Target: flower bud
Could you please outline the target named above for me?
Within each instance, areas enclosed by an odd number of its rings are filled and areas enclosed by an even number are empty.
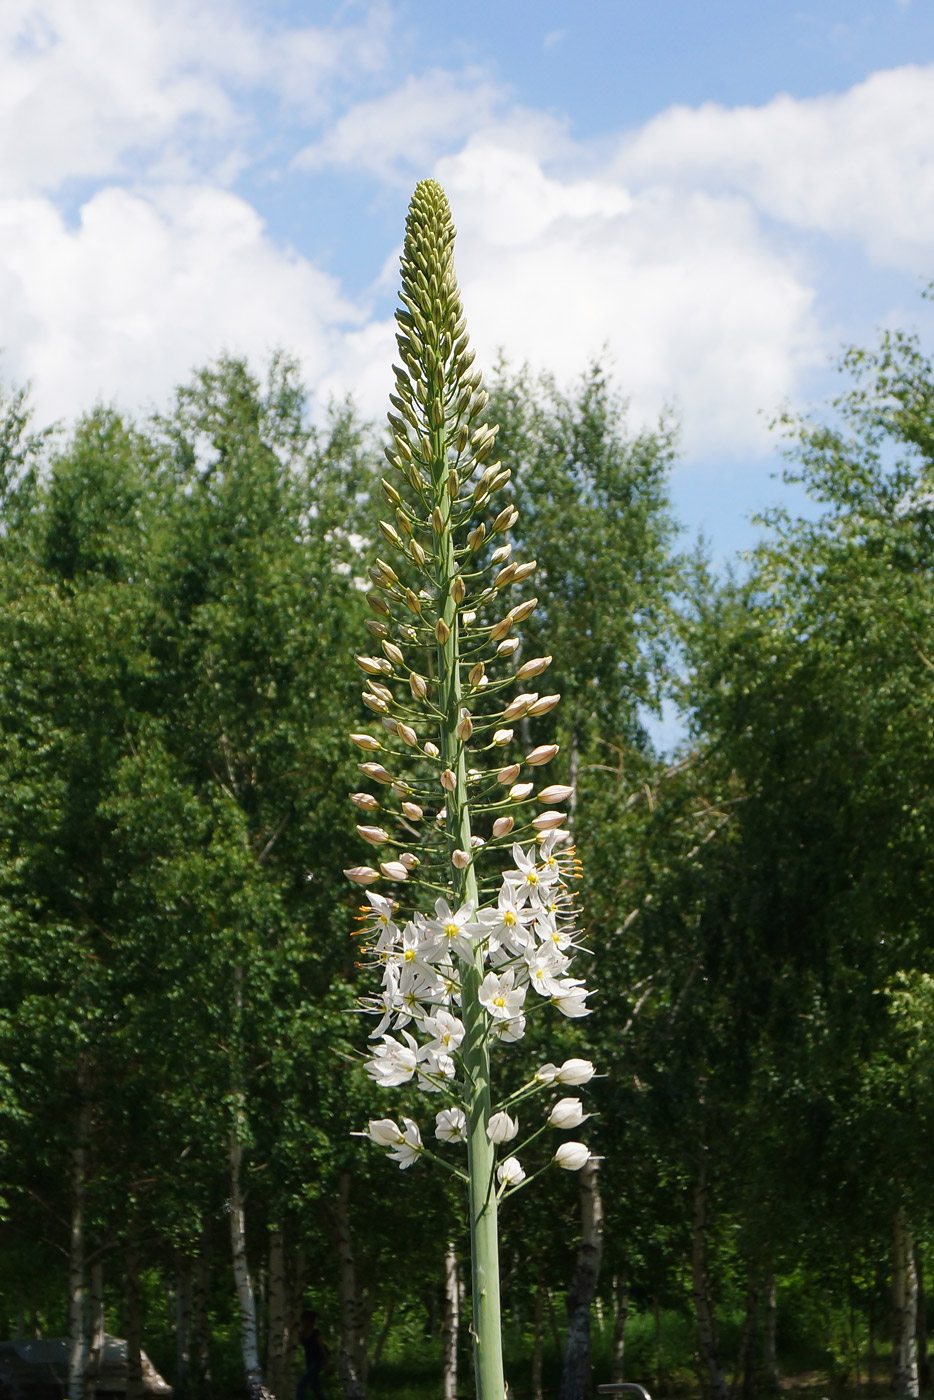
[[[498,1145],[512,1140],[517,1136],[519,1129],[518,1119],[513,1118],[504,1110],[491,1115],[487,1127],[487,1136],[493,1144]]]
[[[559,811],[547,811],[536,816],[532,821],[531,825],[537,831],[546,831],[560,827],[567,819],[566,814]]]
[[[354,744],[363,750],[374,752],[380,750],[382,746],[378,739],[364,733],[352,733],[349,737]]]
[[[420,863],[419,859],[412,853],[405,852],[400,855],[399,860],[402,865],[410,872],[417,868]]]
[[[507,835],[511,832],[515,824],[514,819],[508,816],[496,818],[493,824],[493,836],[497,838]]]
[[[517,680],[522,681],[533,678],[546,670],[551,663],[552,659],[550,655],[531,659],[520,666],[516,673]],[[384,652],[388,644],[384,643]]]
[[[419,700],[424,699],[427,694],[427,683],[421,676],[414,672],[409,675],[409,682],[410,690],[414,699]]]
[[[423,809],[418,804],[407,801],[402,801],[401,808],[403,813],[410,821],[419,821],[424,817]]]
[[[391,776],[385,768],[380,764],[372,762],[369,762],[358,765],[360,771],[370,778],[381,783],[390,784],[393,780]]]
[[[503,713],[503,718],[508,721],[519,718],[527,712],[530,706],[537,697],[537,693],[520,693],[507,706]]]
[[[508,785],[517,777],[520,771],[520,764],[513,763],[504,767],[498,771],[496,778],[497,782],[503,785]]]
[[[400,648],[394,643],[385,639],[382,643],[382,648],[386,657],[395,665],[404,665],[404,656]]]
[[[456,727],[456,733],[459,739],[463,742],[467,742],[471,737],[473,733],[473,723],[472,719],[467,711],[462,711],[460,719]]]
[[[390,565],[383,560],[377,559],[376,562],[378,568],[383,575],[386,581],[390,584],[398,584],[398,577]]]
[[[400,507],[402,504],[402,499],[395,487],[385,479],[381,478],[380,484],[386,498],[393,507]]]
[[[558,1072],[558,1067],[551,1063],[546,1063],[537,1070],[534,1077],[539,1083],[547,1085],[555,1082]]]
[[[445,791],[454,792],[456,785],[456,776],[452,769],[447,768],[442,771],[440,778],[441,784]]]
[[[390,609],[388,605],[380,595],[371,592],[366,595],[366,600],[371,609],[378,614],[382,616],[390,616]]]
[[[539,745],[525,756],[525,762],[532,766],[542,766],[548,763],[555,757],[559,750],[558,744]]]
[[[381,697],[364,692],[362,696],[363,702],[374,712],[380,714],[385,714],[388,708],[387,704]]]
[[[500,642],[497,648],[497,655],[502,656],[511,656],[520,647],[520,640],[517,638],[509,638]]]
[[[362,810],[370,812],[374,812],[379,810],[379,802],[372,794],[358,792],[350,794],[350,799],[355,806]]]
[[[365,625],[372,635],[378,639],[382,639],[388,636],[388,628],[384,623],[374,618],[366,618]]]
[[[439,618],[436,624],[435,630],[435,634],[438,641],[442,646],[447,642],[451,634],[451,629],[443,618]]]
[[[578,1127],[589,1115],[584,1114],[581,1100],[574,1097],[567,1097],[559,1100],[552,1108],[547,1120],[548,1125],[563,1130],[574,1128]]]
[[[390,523],[383,521],[379,521],[379,528],[381,532],[388,541],[396,547],[400,549],[403,547],[402,540],[394,526]]]
[[[428,756],[432,758],[437,758],[439,755],[439,748],[431,741],[427,741],[423,747],[423,752]]]
[[[444,527],[444,523],[440,508],[436,506],[432,512],[431,519],[432,528],[435,534],[439,536],[443,533]]]
[[[500,589],[504,587],[512,581],[516,572],[517,566],[515,563],[510,563],[501,569],[494,578],[492,586],[496,589]]]
[[[485,525],[482,521],[468,536],[467,541],[468,547],[473,554],[482,546],[486,532]]]
[[[553,1160],[557,1166],[570,1171],[577,1171],[583,1168],[590,1159],[590,1149],[585,1145],[579,1142],[569,1141],[561,1144],[554,1156]]]
[[[409,554],[418,566],[424,567],[427,561],[427,555],[424,549],[418,541],[412,539],[409,543]]]
[[[369,885],[375,883],[380,878],[379,872],[367,866],[358,866],[343,870],[343,873],[346,878],[359,885]]]
[[[451,592],[452,597],[458,606],[463,602],[466,595],[466,586],[461,575],[457,574],[452,583]]]
[[[472,627],[476,620],[477,615],[475,611],[466,611],[461,614],[461,622],[463,628],[467,628]]]
[[[509,615],[514,623],[518,623],[522,621],[532,613],[536,607],[538,602],[538,598],[532,598],[510,610]]]
[[[495,731],[493,737],[493,744],[499,746],[504,746],[511,742],[514,736],[514,731],[510,728],[503,728]]]
[[[530,795],[533,789],[533,784],[529,783],[521,783],[513,786],[509,792],[509,796],[510,800],[518,802],[523,801]],[[540,819],[536,818],[536,821]]]
[[[468,674],[468,680],[471,686],[476,687],[483,679],[485,675],[485,665],[481,660],[471,668]]]
[[[399,728],[399,721],[390,716],[384,716],[382,719],[382,723],[385,729],[391,734],[396,735]]]
[[[502,1187],[516,1187],[526,1178],[526,1173],[516,1157],[510,1156],[497,1167],[497,1177]]]
[[[490,640],[495,642],[499,641],[506,636],[513,626],[513,619],[508,615],[492,627],[490,633]]]
[[[470,862],[470,855],[465,851],[461,849],[455,849],[451,856],[453,866],[459,870],[466,868]]]
[[[594,1077],[595,1071],[592,1062],[578,1058],[572,1058],[565,1061],[555,1072],[553,1078],[560,1083],[575,1086],[586,1084]]]
[[[368,675],[378,675],[383,673],[383,664],[381,659],[360,655],[355,656],[356,664]]]
[[[398,725],[397,732],[399,736],[405,744],[411,747],[417,746],[418,742],[418,738],[415,730],[410,726],[400,722]]]
[[[389,861],[380,864],[380,869],[387,878],[400,881],[408,878],[408,871],[405,865],[400,861]]]
[[[540,716],[552,710],[559,702],[561,698],[559,694],[552,694],[541,697],[529,706],[528,712],[530,716]]]
[[[366,1133],[374,1143],[380,1146],[387,1147],[393,1146],[404,1140],[398,1125],[391,1119],[384,1119],[380,1120],[369,1120]]]
[[[373,826],[357,825],[356,829],[359,835],[365,840],[374,845],[382,845],[389,841],[389,833],[382,828]]]
[[[422,610],[422,605],[421,601],[412,589],[408,588],[405,595],[406,604],[415,615],[420,615]]]
[[[494,533],[500,533],[509,528],[518,517],[518,511],[511,505],[505,507],[497,516],[493,523],[492,529]]]
[[[504,563],[509,557],[512,551],[512,543],[508,542],[494,549],[490,557],[490,563],[492,567],[496,567]]]
[[[572,786],[560,784],[554,784],[540,790],[537,796],[537,801],[546,805],[565,801],[572,796],[574,790]]]
[[[537,567],[537,561],[529,561],[518,566],[515,574],[513,580],[515,584],[522,582],[533,574]]]
[[[483,838],[478,835],[472,835],[470,839],[470,844],[472,849],[480,849],[486,844]]]

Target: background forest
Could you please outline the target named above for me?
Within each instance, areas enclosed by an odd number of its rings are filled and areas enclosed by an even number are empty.
[[[72,1336],[71,1400],[93,1395],[104,1330],[128,1339],[131,1395],[139,1394],[141,1343],[180,1397],[237,1395],[244,1347],[258,1339],[270,1391],[288,1397],[296,1384],[298,1313],[312,1303],[333,1356],[329,1395],[450,1396],[469,1388],[460,1195],[423,1165],[401,1175],[351,1133],[387,1107],[360,1068],[355,893],[340,873],[360,857],[347,793],[360,784],[347,731],[360,726],[359,676],[352,658],[366,638],[365,560],[376,549],[381,441],[348,402],[314,429],[295,365],[280,356],[259,381],[242,361],[227,358],[194,375],[166,414],[136,423],[100,407],[68,430],[36,430],[22,393],[5,398],[0,426],[0,1185],[0,1328],[7,1337]],[[757,549],[722,577],[679,536],[667,495],[678,442],[675,422],[635,432],[603,368],[593,365],[571,391],[501,365],[489,388],[526,554],[540,565],[527,647],[554,653],[556,781],[575,778],[582,911],[600,993],[592,1020],[542,1028],[537,1050],[593,1058],[602,1243],[595,1297],[591,1256],[583,1260],[577,1178],[556,1172],[503,1213],[503,1261],[510,1388],[536,1397],[559,1385],[566,1309],[591,1310],[593,1380],[638,1379],[656,1391],[754,1395],[808,1372],[826,1386],[917,1393],[927,1382],[924,1250],[931,1235],[934,987],[930,949],[934,615],[934,367],[912,338],[895,333],[843,359],[844,391],[821,420],[784,419],[790,474],[807,495],[803,515],[770,514]],[[679,708],[688,737],[674,756],[656,753],[646,725],[662,703]]]

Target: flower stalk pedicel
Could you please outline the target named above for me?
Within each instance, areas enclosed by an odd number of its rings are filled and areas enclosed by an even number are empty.
[[[510,477],[493,457],[497,430],[482,420],[487,401],[469,343],[453,267],[454,232],[444,191],[430,179],[417,185],[407,218],[397,339],[402,366],[394,366],[389,461],[395,475],[381,484],[393,518],[380,522],[380,533],[396,554],[370,568],[371,631],[381,654],[356,657],[366,682],[363,701],[382,726],[350,737],[364,753],[381,755],[358,766],[379,793],[353,793],[350,801],[369,818],[356,827],[378,861],[344,872],[366,890],[366,929],[382,980],[381,992],[363,1003],[379,1017],[367,1071],[384,1088],[412,1083],[441,1103],[424,1131],[409,1117],[372,1120],[366,1134],[404,1170],[426,1157],[442,1163],[466,1181],[471,1239],[473,1318],[478,1400],[504,1400],[497,1223],[498,1203],[530,1180],[519,1156],[543,1131],[577,1126],[585,1117],[579,1099],[561,1098],[523,1139],[516,1104],[562,1084],[586,1084],[594,1068],[582,1059],[542,1067],[502,1104],[493,1102],[490,1048],[522,1040],[528,1017],[550,1004],[568,1018],[587,1014],[587,988],[569,973],[577,939],[567,878],[577,870],[561,810],[539,810],[567,800],[572,789],[552,782],[536,791],[536,773],[557,755],[554,743],[514,753],[511,721],[548,713],[561,697],[521,689],[549,668],[550,655],[514,663],[521,639],[513,632],[536,607],[536,598],[516,599],[514,591],[533,575],[536,563],[513,560],[509,533],[519,514],[499,493]],[[575,1171],[590,1157],[584,1144],[564,1142],[550,1160]],[[467,1145],[466,1171],[452,1154],[461,1142]]]

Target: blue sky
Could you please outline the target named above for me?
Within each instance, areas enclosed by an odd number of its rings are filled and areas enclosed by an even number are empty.
[[[674,478],[675,505],[689,530],[705,529],[721,559],[752,541],[751,512],[777,498],[775,442],[764,425],[781,404],[820,405],[837,385],[830,366],[842,343],[872,341],[882,324],[930,328],[931,310],[917,294],[934,272],[934,7],[919,0],[705,0],[592,0],[576,8],[554,0],[477,0],[468,7],[403,0],[337,4],[250,0],[6,0],[0,15],[0,283],[6,377],[31,382],[40,416],[71,416],[101,398],[138,411],[161,403],[192,366],[225,349],[247,352],[257,364],[278,344],[296,352],[318,403],[349,390],[371,416],[380,417],[389,383],[395,268],[405,209],[414,180],[431,173],[446,184],[459,228],[458,261],[469,320],[481,357],[490,363],[498,349],[570,381],[595,354],[606,353],[638,425],[671,404],[682,420],[682,459]]]

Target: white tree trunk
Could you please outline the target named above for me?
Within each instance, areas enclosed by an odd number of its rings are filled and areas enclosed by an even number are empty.
[[[602,1255],[603,1225],[603,1212],[598,1180],[599,1162],[592,1158],[579,1172],[581,1223],[581,1238],[573,1279],[566,1299],[567,1329],[564,1364],[561,1378],[560,1400],[583,1400],[589,1391],[590,1321],[591,1305],[596,1292]]]
[[[625,1377],[625,1333],[629,1306],[628,1281],[626,1277],[614,1278],[614,1321],[611,1363],[611,1384],[623,1384]]]
[[[200,1400],[208,1400],[211,1391],[209,1301],[210,1295],[210,1240],[208,1231],[203,1226],[193,1273],[193,1298],[194,1372],[195,1391]]]
[[[892,1315],[893,1327],[892,1366],[892,1390],[897,1397],[919,1397],[919,1387],[916,1340],[917,1322],[918,1283],[914,1259],[914,1244],[904,1208],[900,1207],[895,1215],[893,1237]]]
[[[177,1262],[176,1295],[176,1325],[175,1329],[176,1351],[176,1371],[175,1400],[185,1400],[190,1390],[191,1376],[192,1296],[192,1262],[188,1258],[180,1257]]]
[[[719,1360],[717,1339],[707,1260],[708,1194],[705,1169],[701,1167],[695,1187],[692,1252],[692,1289],[701,1353],[708,1372],[714,1400],[729,1400],[728,1390]]]
[[[459,1274],[457,1253],[453,1242],[449,1242],[445,1250],[444,1271],[445,1282],[443,1328],[443,1400],[455,1400],[457,1389],[457,1371],[459,1328]]]
[[[241,1136],[244,1113],[241,1094],[239,1095],[236,1112],[230,1135],[230,1223],[233,1271],[240,1318],[241,1350],[247,1391],[252,1400],[265,1394],[259,1356],[255,1295],[247,1256],[245,1210],[241,1184],[242,1154]]]
[[[86,1207],[88,1145],[90,1130],[90,1105],[87,1098],[83,1072],[79,1069],[79,1101],[74,1142],[71,1155],[71,1207],[69,1262],[69,1355],[68,1400],[84,1400],[89,1344],[86,1275],[85,1213]]]
[[[351,1174],[345,1171],[340,1174],[338,1196],[334,1213],[336,1225],[338,1253],[338,1280],[341,1320],[340,1372],[346,1400],[365,1400],[366,1358],[363,1336],[362,1314],[357,1288],[355,1264],[350,1227],[349,1206]]]

